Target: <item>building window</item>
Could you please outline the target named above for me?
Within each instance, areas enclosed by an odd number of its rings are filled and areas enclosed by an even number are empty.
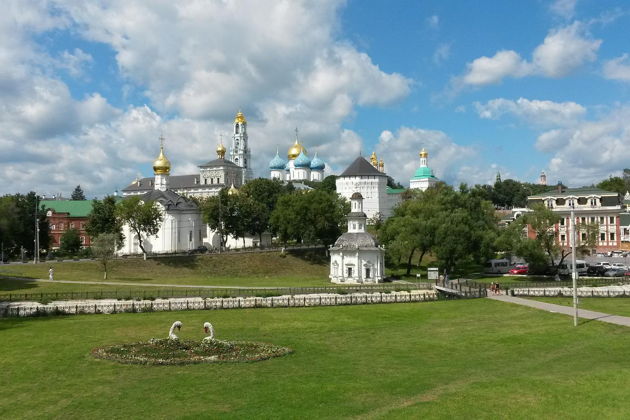
[[[549,208],[553,208],[554,206],[554,200],[552,199],[548,199],[546,202],[547,207]]]
[[[595,217],[590,217],[590,223],[595,223],[596,219]]]
[[[371,269],[369,268],[365,268],[365,278],[367,279],[371,278]]]
[[[587,239],[587,234],[584,232],[582,232],[581,235],[581,239],[582,241],[586,241]]]
[[[614,225],[615,223],[615,216],[610,216],[609,219],[609,224]]]
[[[235,126],[235,134],[238,134],[239,132],[239,126],[237,123]]]
[[[602,226],[605,222],[605,218],[604,217],[600,217],[599,220],[599,222]]]
[[[610,233],[609,235],[610,241],[615,241],[615,233]]]
[[[585,224],[586,222],[586,217],[581,217],[580,220],[581,224]]]
[[[560,220],[560,224],[561,226],[565,226],[565,218],[561,218]]]
[[[60,223],[59,226],[59,228],[60,230],[64,230],[64,223]]]
[[[74,229],[75,225],[72,221],[69,226],[70,226],[70,229]]]
[[[351,278],[353,275],[353,271],[352,267],[347,267],[347,277]]]
[[[199,240],[201,243],[202,239],[202,231],[200,228],[199,233]]]
[[[605,241],[605,234],[606,233],[602,232],[600,234],[600,241]]]
[[[590,205],[594,207],[597,206],[597,199],[593,198],[591,198],[590,201]]]
[[[81,244],[85,244],[85,237],[83,236],[81,236],[80,239]]]
[[[563,244],[566,240],[566,236],[565,234],[561,234],[560,237],[561,242],[563,242]]]

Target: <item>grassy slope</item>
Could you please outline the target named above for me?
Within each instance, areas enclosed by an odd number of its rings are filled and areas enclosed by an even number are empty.
[[[327,260],[321,250],[316,254],[312,253],[290,254],[283,256],[278,253],[265,253],[214,255],[150,259],[146,261],[138,259],[125,259],[117,260],[107,281],[133,282],[139,285],[148,283],[199,285],[240,286],[316,286],[329,285]],[[73,262],[51,263],[55,270],[55,280],[102,281],[102,270],[97,262]],[[36,278],[47,278],[48,265],[25,264],[0,266],[0,275]],[[4,288],[0,279],[0,290]],[[41,283],[32,285],[40,287]]]
[[[319,418],[361,417],[428,418],[553,418],[623,418],[630,410],[627,390],[630,385],[629,329],[595,322],[573,329],[565,316],[487,300],[411,304],[318,308],[237,310],[224,311],[103,315],[31,319],[0,320],[0,389],[0,410],[6,418],[42,417],[147,418],[158,417]],[[212,321],[220,338],[265,341],[294,348],[294,355],[257,363],[159,367],[128,366],[93,359],[88,355],[91,348],[112,343],[130,342],[164,335],[175,318],[183,321],[182,338],[202,338],[202,322]]]
[[[579,308],[623,316],[630,316],[630,299],[626,298],[579,298]],[[546,298],[535,298],[535,300],[550,303],[573,307],[573,302],[571,297],[548,297]]]

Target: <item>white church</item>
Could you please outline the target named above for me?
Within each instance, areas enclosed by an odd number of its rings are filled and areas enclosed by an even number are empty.
[[[143,238],[143,245],[149,253],[177,253],[195,249],[202,245],[217,249],[220,245],[220,236],[203,222],[201,211],[191,198],[201,199],[218,195],[219,191],[224,188],[229,188],[229,194],[238,194],[238,188],[252,178],[251,153],[248,145],[247,122],[243,113],[239,111],[234,120],[232,143],[230,150],[231,161],[225,158],[226,148],[221,142],[216,149],[217,158],[199,165],[199,174],[170,176],[171,164],[164,154],[164,138],[160,137],[161,143],[159,156],[153,163],[154,176],[135,180],[123,190],[123,197],[138,195],[144,200],[151,200],[156,202],[163,214],[163,222],[157,235]],[[258,235],[245,234],[245,238],[228,237],[225,247],[234,249],[245,247],[267,246],[271,245],[271,234],[263,234],[261,239]],[[136,254],[140,252],[138,237],[124,225],[123,230],[126,240],[119,254]]]
[[[385,269],[384,258],[385,250],[371,234],[366,231],[367,225],[367,216],[363,209],[364,200],[360,192],[356,192],[351,195],[351,211],[347,216],[347,232],[342,234],[329,249],[330,257],[330,280],[334,283],[346,284],[377,283],[383,281]]]
[[[306,148],[298,141],[298,131],[296,127],[296,135],[295,140],[288,150],[287,154],[288,160],[286,161],[280,156],[277,150],[276,155],[269,163],[270,179],[277,179],[283,181],[322,181],[324,177],[325,162],[318,157],[316,152],[312,160],[308,157]]]

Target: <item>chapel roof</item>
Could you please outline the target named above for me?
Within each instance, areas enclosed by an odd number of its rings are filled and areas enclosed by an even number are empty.
[[[139,197],[144,201],[155,201],[164,206],[167,211],[171,211],[194,210],[198,209],[197,204],[193,201],[186,198],[170,190],[163,191],[159,190],[153,190]]]
[[[341,247],[346,248],[377,248],[379,244],[375,237],[369,233],[365,232],[346,232],[341,235],[336,241],[333,248],[337,248]]]

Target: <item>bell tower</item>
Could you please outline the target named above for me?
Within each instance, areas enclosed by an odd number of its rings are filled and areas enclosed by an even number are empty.
[[[248,146],[247,122],[243,113],[240,110],[236,115],[234,122],[233,140],[230,150],[230,160],[238,166],[243,167],[243,177],[242,181],[243,185],[247,181],[253,178],[253,172],[251,166],[251,152]]]

